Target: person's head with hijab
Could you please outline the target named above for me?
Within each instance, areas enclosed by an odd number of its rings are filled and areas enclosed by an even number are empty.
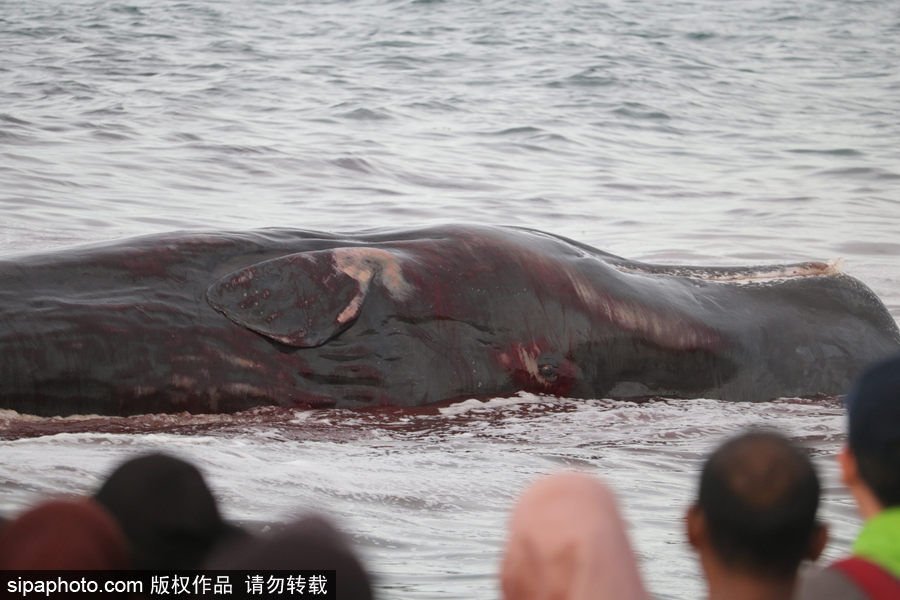
[[[543,478],[532,484],[520,497],[512,513],[509,524],[509,534],[501,571],[501,586],[505,600],[644,600],[648,598],[613,494],[608,487],[597,478],[581,473],[562,473]]]

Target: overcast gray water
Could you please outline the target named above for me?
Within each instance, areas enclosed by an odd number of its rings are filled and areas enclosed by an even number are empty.
[[[900,4],[892,0],[733,0],[725,2],[650,0],[595,2],[361,0],[334,2],[194,0],[129,3],[91,0],[0,2],[0,254],[14,255],[145,233],[183,229],[245,229],[274,226],[341,231],[454,222],[519,225],[551,231],[623,256],[657,262],[739,264],[844,258],[846,271],[868,283],[900,319]],[[92,491],[115,464],[136,453],[162,449],[189,458],[204,470],[230,519],[262,523],[323,509],[353,534],[386,599],[494,598],[506,516],[517,492],[538,474],[578,467],[604,476],[618,491],[649,588],[656,598],[689,599],[703,594],[698,566],[684,540],[681,518],[692,497],[703,456],[725,436],[758,423],[780,427],[812,451],[826,481],[825,515],[833,527],[827,558],[845,552],[859,524],[851,501],[837,480],[833,456],[843,442],[843,412],[837,399],[735,404],[700,399],[637,404],[526,397],[459,404],[425,414],[265,411],[235,418],[177,417],[115,421],[36,421],[0,411],[0,513],[13,514],[45,494]]]

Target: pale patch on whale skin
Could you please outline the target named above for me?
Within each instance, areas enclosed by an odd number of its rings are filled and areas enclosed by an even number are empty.
[[[251,396],[264,397],[268,394],[268,390],[263,388],[246,383],[235,382],[225,384],[218,387],[217,390],[220,394],[224,394],[228,396],[241,395],[247,395]]]
[[[517,345],[517,352],[520,362],[528,373],[530,375],[536,379],[543,381],[540,372],[537,360],[537,357],[520,345]]]
[[[569,271],[568,278],[580,299],[590,308],[625,330],[640,334],[665,347],[676,349],[713,348],[718,342],[720,336],[698,324],[691,324],[659,312],[652,308],[614,299],[596,289],[592,282],[586,281],[576,272]],[[693,267],[683,266],[610,264],[619,272],[630,275],[673,276],[726,285],[759,285],[801,278],[838,276],[843,274],[843,258],[824,262],[809,262],[785,265],[750,267]]]
[[[171,383],[175,388],[179,388],[190,389],[196,386],[197,382],[195,378],[183,375],[173,374],[171,381]]]
[[[699,325],[693,325],[673,316],[662,314],[648,306],[638,305],[627,301],[617,300],[597,290],[591,282],[587,282],[578,273],[568,272],[568,278],[580,300],[597,314],[627,331],[640,334],[665,347],[676,349],[711,348],[719,343],[719,335]]]
[[[647,266],[617,264],[611,265],[621,272],[626,273],[649,275],[675,275],[704,281],[743,284],[754,284],[795,278],[836,276],[844,274],[844,259],[840,258],[821,262],[809,262],[785,265],[752,267],[743,268],[713,267],[708,268],[696,267],[653,265]]]
[[[405,300],[411,293],[413,289],[403,276],[402,269],[396,254],[385,250],[370,248],[337,248],[332,251],[334,269],[358,281],[359,291],[337,318],[338,324],[344,324],[356,316],[365,297],[374,274],[378,274],[381,283],[394,300]]]

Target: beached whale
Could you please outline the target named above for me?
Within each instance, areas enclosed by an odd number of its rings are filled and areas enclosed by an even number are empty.
[[[0,261],[0,407],[37,415],[231,412],[261,405],[308,407],[410,405],[530,392],[580,398],[653,396],[759,400],[776,397],[842,393],[867,363],[900,350],[900,332],[884,305],[864,284],[826,263],[737,268],[662,266],[633,262],[556,235],[531,230],[472,226],[447,226],[346,236],[280,228],[240,233],[177,232]]]

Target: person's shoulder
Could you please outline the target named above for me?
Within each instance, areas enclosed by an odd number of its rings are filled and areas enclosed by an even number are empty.
[[[846,575],[838,569],[831,566],[823,568],[810,568],[800,577],[793,600],[869,600],[868,596]]]

